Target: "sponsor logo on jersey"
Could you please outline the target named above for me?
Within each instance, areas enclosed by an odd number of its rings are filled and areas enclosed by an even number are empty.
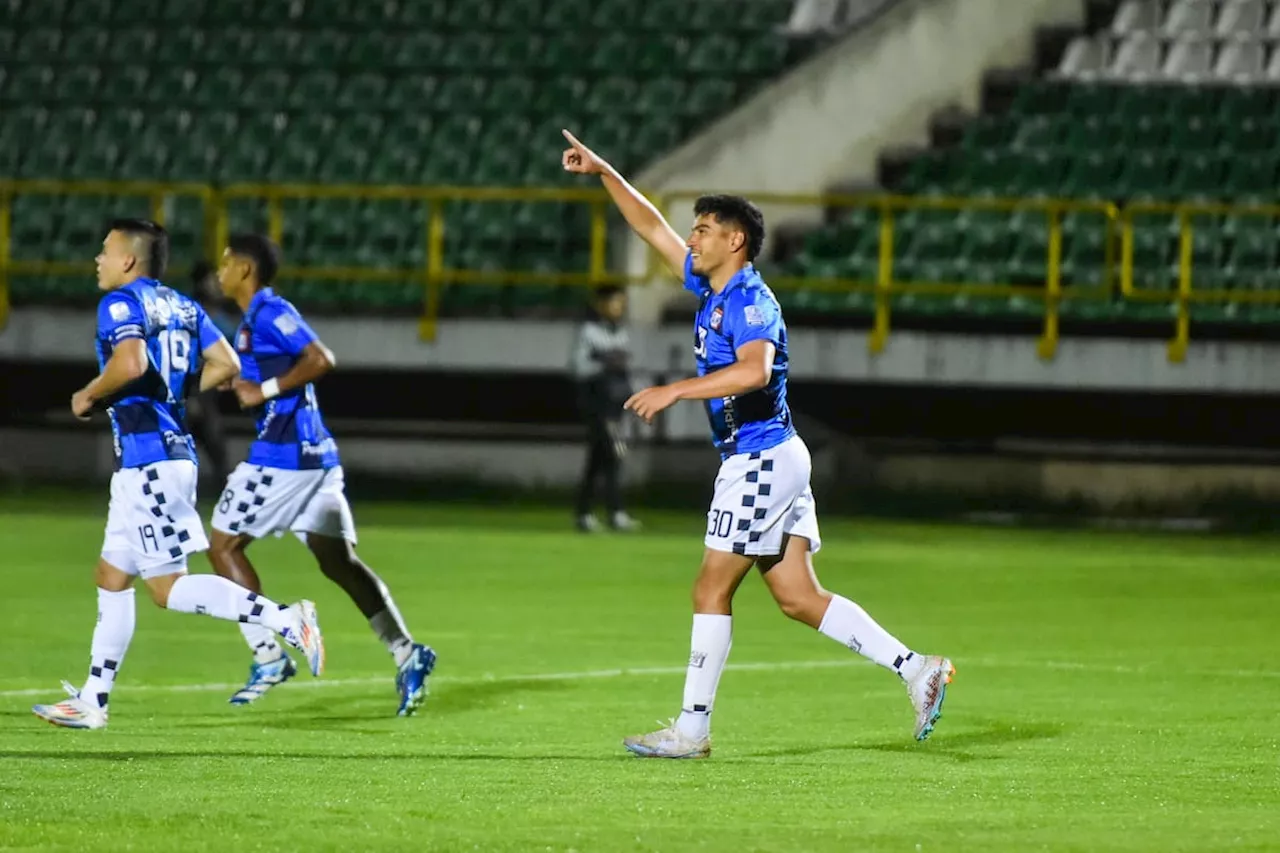
[[[128,318],[129,314],[129,309],[127,305],[122,302],[117,301],[112,303],[109,307],[109,313],[112,319],[117,322],[121,322]]]
[[[759,306],[753,305],[749,305],[744,307],[744,316],[746,324],[750,326],[763,326],[765,322],[764,315]]]

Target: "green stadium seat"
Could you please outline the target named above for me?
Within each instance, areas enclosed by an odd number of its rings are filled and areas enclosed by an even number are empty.
[[[448,0],[418,0],[410,3],[400,3],[399,12],[396,22],[399,26],[409,30],[420,29],[431,29],[439,26],[444,22],[448,7]]]
[[[45,104],[55,99],[56,76],[53,67],[43,64],[19,65],[11,72],[6,80],[4,89],[5,99],[11,103],[20,102]]]
[[[785,41],[770,39],[749,38],[742,44],[736,60],[735,67],[738,73],[759,77],[771,77],[785,66],[789,47]]]
[[[116,52],[110,41],[111,32],[97,27],[87,27],[68,31],[63,42],[62,51],[64,56],[74,58],[79,62],[94,63],[103,61]],[[1,55],[13,55],[11,49]],[[71,8],[79,8],[78,3]],[[121,52],[116,55],[125,55]],[[0,50],[4,46],[0,44]]]
[[[249,78],[239,99],[240,103],[252,110],[264,110],[276,108],[283,103],[291,85],[290,75],[282,70],[272,69],[261,71]]]
[[[111,19],[113,0],[75,0],[67,9],[64,21],[74,32],[75,27],[88,25],[97,28]],[[77,54],[68,54],[73,56]]]
[[[1119,197],[1141,200],[1154,199],[1163,199],[1171,197],[1174,191],[1171,181],[1173,166],[1173,158],[1164,152],[1138,151],[1131,154],[1121,166],[1121,171],[1115,186],[1115,190]]]
[[[734,3],[714,0],[694,10],[672,0],[639,5],[621,0],[484,0],[478,3],[312,0],[264,4],[256,0],[8,0],[11,17],[0,22],[0,171],[7,176],[238,183],[272,181],[562,185],[560,127],[584,128],[628,172],[663,154],[698,126],[731,108],[760,80],[781,70],[792,54],[788,38],[773,30],[789,14],[786,2],[769,3],[744,16]],[[517,205],[507,220],[485,219],[478,227],[488,242],[457,249],[483,270],[505,266],[549,272],[586,267],[589,219],[581,205]],[[395,227],[376,217],[341,233],[319,227],[287,237],[289,248],[316,252],[330,264],[388,257],[388,244],[425,264],[422,221]],[[85,200],[76,200],[72,216],[39,219],[33,231],[51,250],[81,253],[89,231]],[[564,308],[575,289],[500,288],[505,309],[535,310],[530,300]],[[205,213],[188,210],[173,243],[192,253],[202,250]],[[378,306],[420,304],[421,284],[409,281],[368,298]],[[257,228],[265,225],[262,203],[235,203]],[[326,285],[330,305],[360,292]]]
[[[327,70],[316,70],[303,73],[296,79],[286,98],[285,103],[289,108],[297,110],[306,110],[333,104],[339,84],[338,76],[335,72]]]
[[[64,34],[61,30],[53,27],[39,27],[25,31],[14,47],[12,59],[20,63],[34,63],[47,62],[59,56]]]

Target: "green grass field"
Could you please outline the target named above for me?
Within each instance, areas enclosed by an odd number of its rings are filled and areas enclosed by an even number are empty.
[[[95,610],[91,574],[106,507],[100,503],[72,500],[68,511],[0,502],[6,592],[1,601],[0,848],[82,850],[556,850],[598,851],[761,850],[1259,850],[1280,848],[1280,668],[1276,632],[1280,585],[1276,540],[978,529],[826,520],[819,568],[825,584],[858,601],[911,646],[952,656],[959,670],[942,721],[928,744],[912,742],[910,705],[896,678],[777,613],[758,580],[745,584],[736,610],[734,650],[718,696],[712,759],[701,762],[644,761],[626,755],[619,740],[677,712],[688,648],[688,590],[700,553],[701,517],[651,516],[651,530],[638,537],[580,537],[564,530],[565,512],[357,505],[362,553],[391,585],[413,630],[441,654],[432,696],[421,717],[396,720],[391,663],[353,607],[319,575],[293,539],[262,541],[253,550],[270,596],[318,601],[330,666],[322,680],[303,675],[248,709],[225,703],[248,669],[235,625],[159,611],[139,596],[139,626],[113,698],[111,726],[97,733],[54,729],[29,714],[31,703],[58,698],[58,679],[83,680]]]

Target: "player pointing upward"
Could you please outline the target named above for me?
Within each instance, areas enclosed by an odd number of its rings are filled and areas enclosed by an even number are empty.
[[[731,642],[731,603],[736,589],[754,564],[758,569],[783,612],[896,673],[904,681],[915,710],[915,739],[928,738],[938,717],[954,668],[947,658],[916,654],[888,633],[854,602],[822,589],[810,560],[821,544],[810,482],[811,454],[793,426],[787,401],[788,337],[778,303],[752,264],[764,241],[764,221],[758,207],[737,196],[703,196],[694,205],[695,223],[689,240],[682,240],[657,210],[607,163],[565,130],[571,147],[563,153],[563,167],[569,172],[600,175],[607,191],[634,231],[659,252],[669,266],[700,299],[693,335],[698,377],[643,390],[628,399],[625,407],[647,421],[680,400],[704,400],[715,444],[723,457],[709,514],[701,571],[695,583],[692,640],[681,714],[668,728],[624,739],[627,749],[644,757],[699,758],[710,755],[710,715]]]
[[[106,727],[108,699],[135,629],[134,579],[140,575],[157,605],[179,612],[206,614],[279,634],[286,643],[305,652],[314,675],[323,668],[323,648],[313,606],[307,601],[286,608],[217,575],[186,575],[187,556],[209,547],[196,508],[197,459],[193,442],[184,427],[183,404],[188,387],[197,379],[202,391],[233,379],[240,367],[238,357],[199,305],[160,283],[168,258],[168,234],[157,224],[139,219],[114,221],[97,260],[99,288],[105,292],[99,304],[96,343],[101,374],[71,397],[72,412],[85,419],[95,408],[108,407],[118,468],[112,476],[105,538],[94,575],[98,588],[98,621],[92,636],[90,676],[80,690],[64,682],[71,699],[32,708],[36,715],[63,727],[90,729]]]

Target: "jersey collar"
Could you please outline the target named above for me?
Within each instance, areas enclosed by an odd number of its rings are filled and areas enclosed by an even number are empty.
[[[258,290],[251,299],[245,314],[247,316],[252,314],[256,309],[260,307],[262,302],[274,295],[272,287],[265,287]]]
[[[752,263],[748,263],[737,273],[732,277],[721,292],[722,297],[726,295],[736,288],[747,285],[748,281],[759,277]]]

